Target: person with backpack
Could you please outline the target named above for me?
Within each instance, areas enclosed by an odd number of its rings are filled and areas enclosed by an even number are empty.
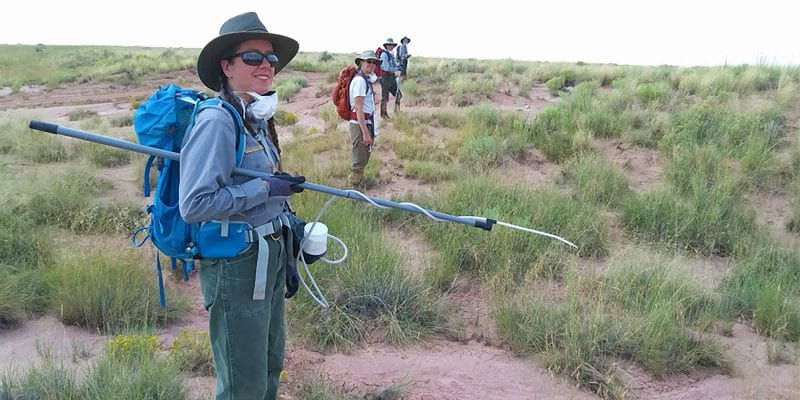
[[[389,119],[387,108],[388,101],[390,92],[395,98],[395,111],[399,110],[401,95],[398,91],[396,78],[396,74],[400,69],[395,60],[392,51],[397,45],[392,38],[388,38],[383,44],[383,47],[377,49],[376,54],[381,62],[379,68],[376,72],[380,80],[381,88],[380,117]]]
[[[400,44],[396,50],[397,59],[399,63],[401,80],[406,80],[407,76],[408,59],[411,56],[408,52],[407,46],[410,42],[410,38],[405,36],[400,40]]]
[[[364,188],[364,170],[370,158],[372,145],[375,135],[375,121],[374,117],[375,109],[374,93],[372,83],[378,78],[374,73],[375,68],[380,62],[372,51],[366,50],[354,59],[357,69],[349,84],[349,99],[352,111],[348,126],[351,145],[351,159],[352,163],[349,181],[353,187]]]
[[[204,305],[209,313],[209,330],[216,374],[216,399],[276,399],[284,360],[285,336],[284,296],[291,297],[297,289],[296,270],[287,267],[291,252],[286,245],[288,238],[284,222],[288,197],[303,190],[296,185],[306,182],[303,176],[291,176],[281,172],[280,149],[273,119],[278,96],[269,90],[276,76],[298,52],[299,44],[292,38],[268,32],[256,13],[248,12],[229,19],[222,24],[218,35],[201,50],[197,63],[197,73],[204,85],[218,93],[220,99],[232,105],[243,121],[244,135],[240,135],[236,119],[228,109],[219,105],[202,106],[196,112],[193,124],[184,137],[180,154],[180,174],[179,203],[181,215],[187,223],[200,223],[200,228],[219,225],[218,234],[210,239],[199,236],[201,255],[204,249],[202,240],[221,241],[234,236],[234,227],[244,222],[252,227],[247,246],[241,253],[228,257],[201,259],[199,274]],[[233,168],[238,167],[274,174],[265,179],[233,175]],[[244,148],[240,161],[237,152],[242,144]],[[238,143],[241,136],[246,143]]]

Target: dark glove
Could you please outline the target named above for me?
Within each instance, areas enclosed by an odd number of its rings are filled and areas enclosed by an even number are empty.
[[[292,249],[292,256],[296,259],[300,250],[300,245],[304,237],[304,228],[307,223],[292,213],[287,213],[290,223],[293,236],[294,249]],[[303,252],[303,258],[308,265],[313,263],[325,255],[324,253],[319,255],[313,255]]]
[[[305,183],[306,180],[304,176],[294,176],[281,172],[264,179],[268,184],[268,188],[269,196],[289,196],[293,194],[302,192],[303,188],[299,187],[298,184]]]
[[[289,299],[295,295],[299,288],[299,276],[295,260],[291,260],[287,263],[286,270],[286,292],[284,298]]]

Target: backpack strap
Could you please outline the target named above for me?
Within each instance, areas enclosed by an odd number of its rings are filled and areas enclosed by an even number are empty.
[[[355,79],[356,77],[360,77],[365,80],[366,88],[366,95],[370,95],[370,92],[374,92],[373,91],[372,85],[368,78],[362,71],[358,70],[352,79]],[[357,120],[357,116],[355,110],[355,104],[353,104],[351,110],[350,120]],[[372,114],[365,114],[365,118],[368,120],[372,120]],[[371,94],[374,96],[374,93]]]
[[[243,157],[246,143],[246,141],[244,136],[246,131],[243,120],[241,116],[234,106],[218,97],[208,99],[196,102],[192,115],[192,119],[188,129],[189,131],[194,124],[197,113],[201,107],[206,106],[220,105],[221,106],[229,111],[233,118],[237,128],[236,151],[236,166],[240,168]]]

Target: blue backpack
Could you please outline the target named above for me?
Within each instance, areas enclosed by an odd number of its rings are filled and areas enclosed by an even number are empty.
[[[158,175],[155,192],[152,202],[145,210],[151,215],[150,224],[136,229],[132,235],[132,242],[135,247],[141,247],[149,237],[157,249],[155,258],[159,287],[159,298],[161,306],[165,306],[165,297],[159,252],[170,258],[172,270],[178,269],[178,263],[182,264],[183,280],[188,280],[189,275],[194,269],[194,259],[198,257],[199,251],[197,244],[198,224],[190,224],[184,221],[180,214],[178,203],[179,198],[180,170],[178,161],[159,158],[157,163]],[[185,132],[191,129],[196,114],[200,107],[208,105],[221,105],[228,109],[235,120],[238,132],[236,155],[236,166],[240,166],[244,151],[245,142],[243,122],[240,115],[232,105],[218,98],[211,98],[195,89],[184,89],[172,83],[158,89],[144,102],[137,108],[133,120],[135,130],[139,144],[179,153]],[[157,157],[151,155],[145,164],[143,186],[144,197],[150,197],[150,169]],[[137,237],[143,230],[148,232],[139,242]]]

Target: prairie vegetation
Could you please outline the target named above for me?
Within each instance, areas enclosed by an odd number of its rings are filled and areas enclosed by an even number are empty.
[[[322,310],[303,291],[288,303],[289,336],[321,352],[348,352],[373,341],[402,346],[435,337],[460,338],[465,327],[453,298],[467,283],[487,289],[490,312],[498,339],[520,357],[530,357],[606,399],[631,397],[624,365],[657,377],[692,373],[733,375],[737,367],[720,339],[731,335],[734,324],[746,324],[772,344],[769,361],[797,363],[800,330],[800,68],[758,65],[683,68],[452,59],[413,58],[411,78],[403,83],[405,111],[383,125],[379,148],[365,172],[374,188],[391,187],[395,171],[411,183],[400,199],[454,215],[476,215],[558,234],[579,246],[576,250],[554,240],[498,226],[491,232],[431,220],[419,215],[337,199],[322,217],[332,233],[349,243],[349,259],[340,266],[316,266],[313,271],[332,306]],[[147,220],[137,199],[114,197],[118,182],[107,178],[111,169],[141,164],[141,156],[28,131],[30,115],[14,116],[7,111],[0,121],[0,199],[4,204],[0,220],[0,327],[10,327],[43,313],[103,333],[147,334],[186,315],[188,298],[172,290],[168,309],[159,309],[151,258],[128,248],[127,234]],[[52,357],[21,375],[5,376],[0,397],[57,392],[76,398],[101,398],[112,390],[160,394],[155,398],[186,398],[184,382],[164,379],[175,372],[209,374],[203,335],[195,332],[176,348],[189,349],[180,357],[168,357],[157,345],[138,347],[122,360],[111,350],[96,362],[85,381],[75,381]],[[131,85],[146,83],[148,76],[193,68],[197,50],[45,46],[0,46],[0,87],[48,86],[110,80]],[[344,187],[350,155],[335,113],[326,105],[317,115],[325,130],[297,124],[297,114],[280,114],[281,134],[290,132],[293,140],[282,143],[285,169],[326,185]],[[353,55],[300,53],[275,84],[282,100],[291,99],[309,84],[303,73],[323,73],[328,86]],[[610,142],[658,155],[659,180],[647,185],[633,183],[640,172],[602,149]],[[105,117],[86,112],[73,112],[68,122],[83,129],[134,139],[129,116]],[[288,385],[302,398],[341,398],[346,395],[317,375]],[[430,251],[427,264],[418,265],[385,235],[390,228],[421,240]],[[499,94],[530,100],[540,90],[553,96],[546,106],[531,112],[501,105],[493,100]],[[783,198],[788,206],[778,227],[761,223],[758,199]],[[328,198],[307,192],[292,199],[298,214],[310,221]],[[149,383],[129,388],[96,388],[122,369]],[[522,179],[522,170],[543,161],[556,172],[535,186]],[[366,398],[399,398],[408,389],[400,382]],[[686,261],[725,259],[725,272],[714,274],[707,264]],[[55,65],[44,72],[15,66],[47,64]],[[141,184],[141,167],[129,178]],[[335,245],[328,257],[339,258]],[[384,163],[391,156],[396,168]]]

